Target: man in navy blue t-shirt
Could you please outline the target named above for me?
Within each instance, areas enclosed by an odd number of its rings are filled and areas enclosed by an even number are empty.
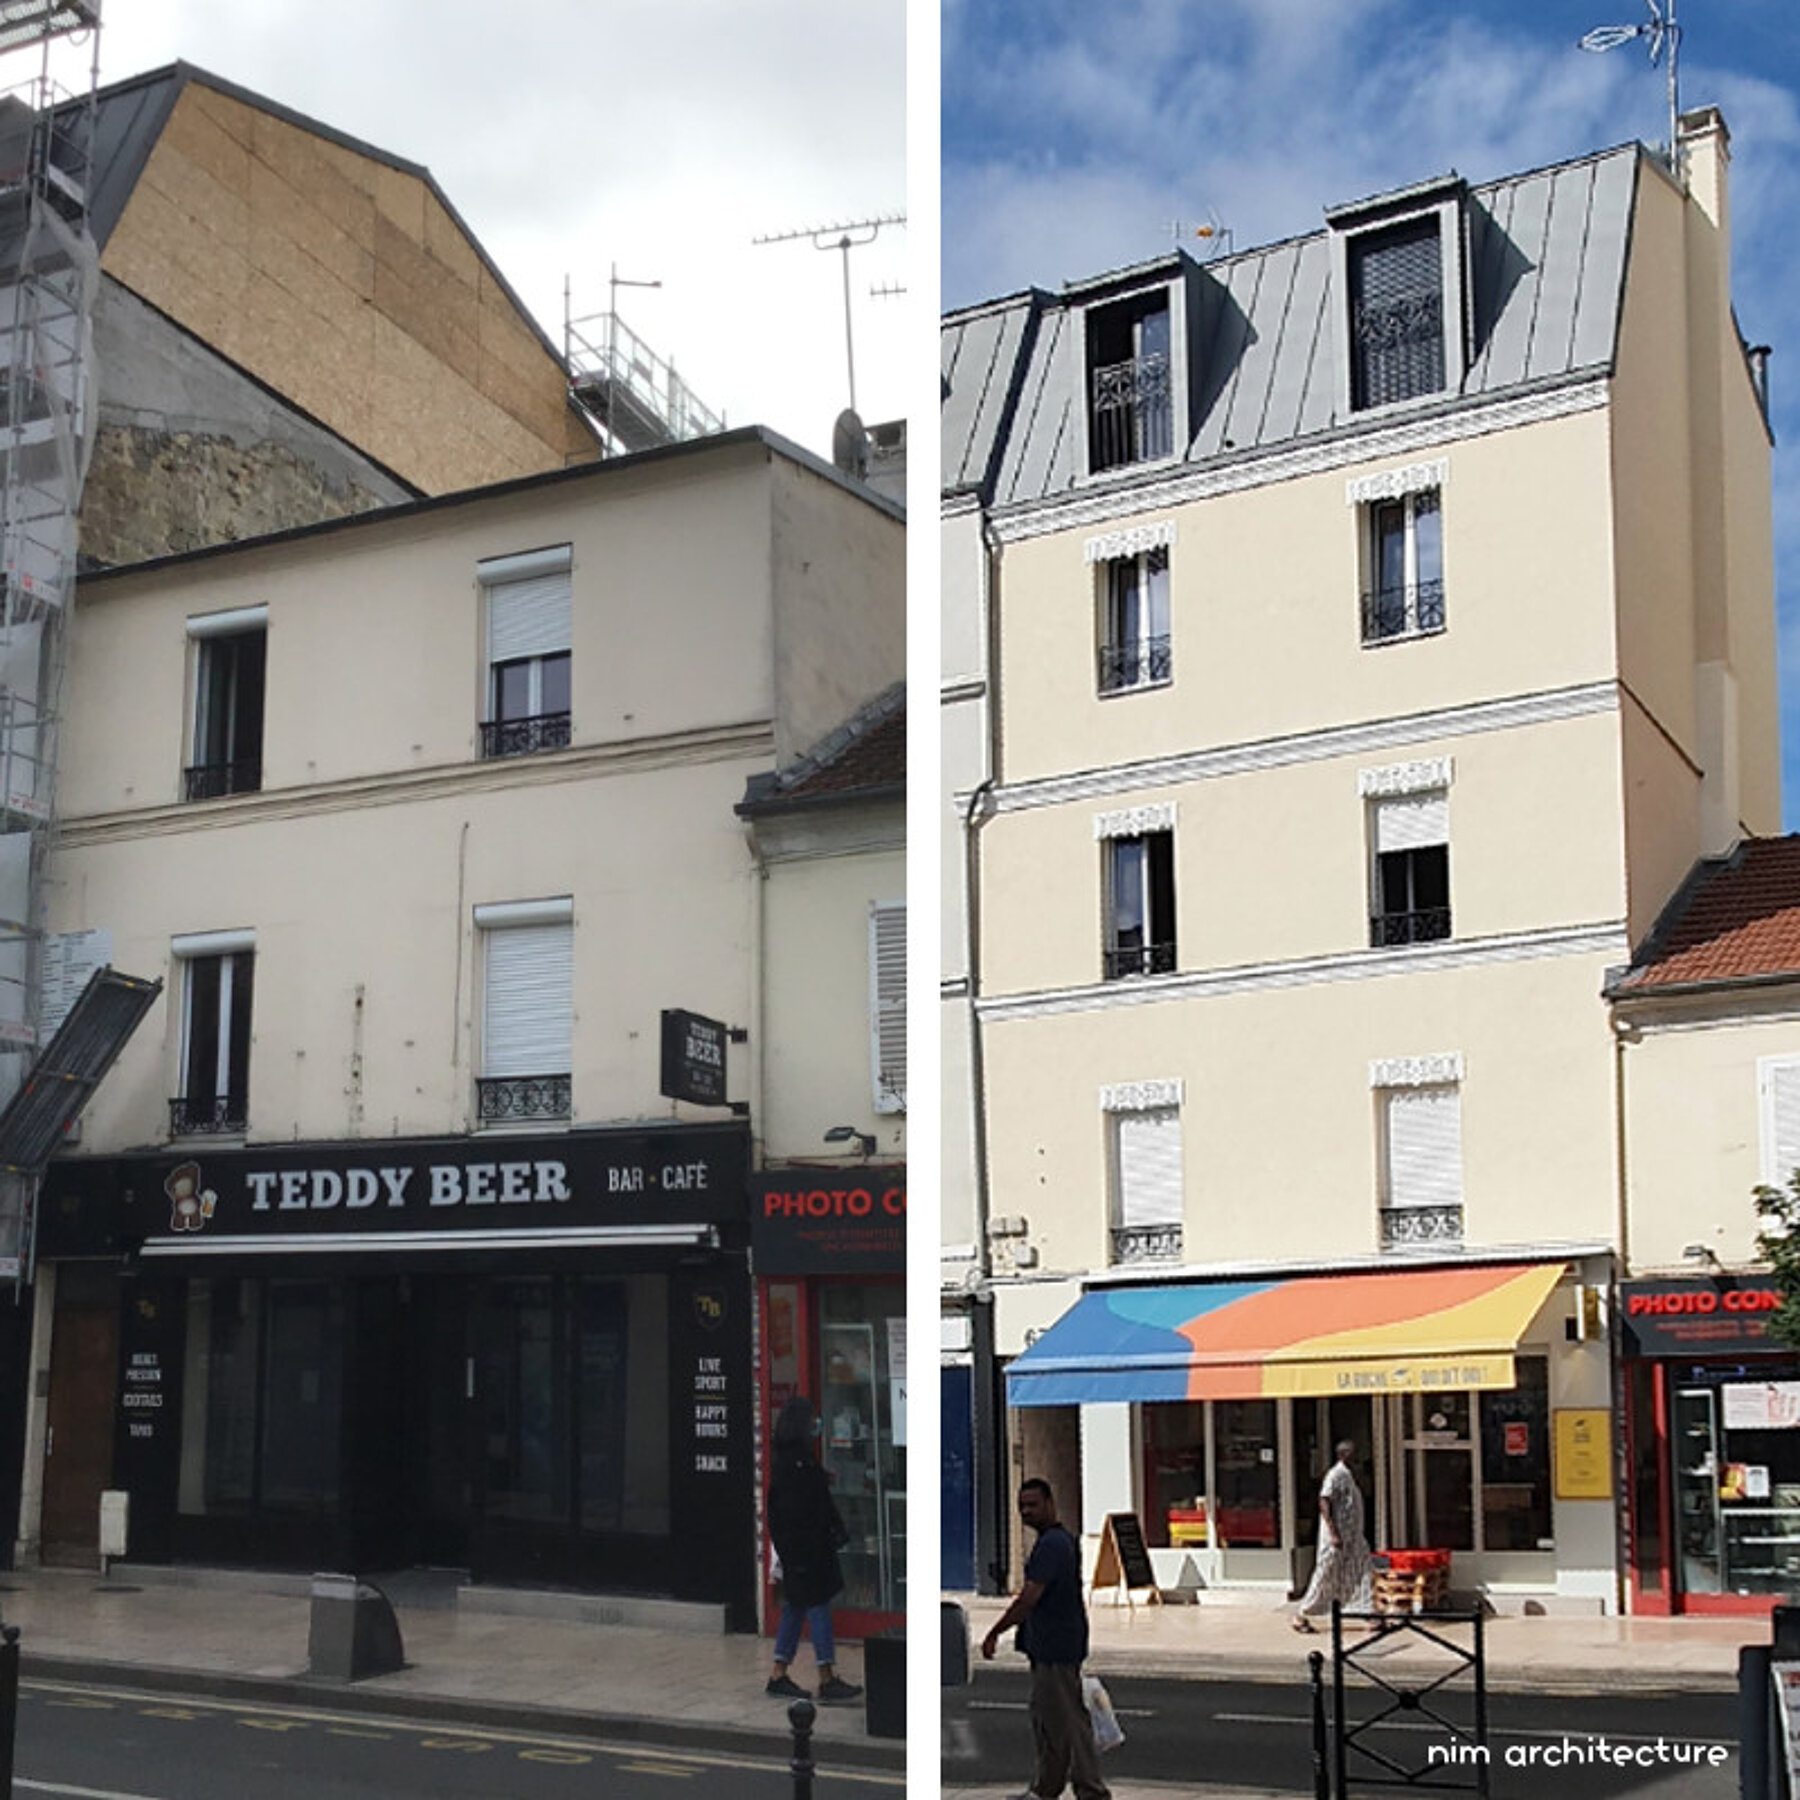
[[[1036,1776],[1023,1800],[1056,1800],[1068,1784],[1078,1800],[1111,1800],[1110,1791],[1100,1776],[1092,1727],[1081,1690],[1081,1665],[1088,1651],[1088,1624],[1082,1596],[1081,1554],[1073,1535],[1058,1522],[1051,1488],[1041,1478],[1030,1478],[1021,1485],[1017,1506],[1022,1522],[1038,1534],[1027,1562],[1022,1590],[982,1641],[982,1657],[992,1660],[1001,1635],[1018,1626],[1017,1648],[1029,1658],[1032,1674],[1030,1710],[1037,1750]]]

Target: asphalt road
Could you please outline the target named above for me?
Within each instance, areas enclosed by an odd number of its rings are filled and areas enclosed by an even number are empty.
[[[1733,1694],[1555,1696],[1489,1695],[1489,1793],[1497,1800],[1591,1800],[1638,1795],[1663,1800],[1737,1800],[1736,1698]],[[1127,1739],[1104,1759],[1109,1777],[1271,1788],[1307,1796],[1313,1794],[1311,1710],[1307,1687],[1215,1681],[1178,1681],[1116,1677],[1106,1682]],[[971,1687],[944,1693],[943,1749],[946,1784],[1023,1783],[1029,1777],[1031,1748],[1024,1669],[982,1670]],[[1446,1726],[1413,1711],[1363,1734],[1367,1747],[1406,1769],[1424,1769],[1437,1752],[1431,1779],[1474,1787],[1474,1765]],[[1432,1702],[1438,1712],[1464,1728],[1473,1725],[1471,1698],[1446,1691]],[[1381,1708],[1381,1695],[1358,1687],[1349,1693],[1345,1712],[1352,1724],[1367,1721]],[[1728,1746],[1723,1764],[1682,1765],[1674,1760],[1675,1746]],[[1391,1792],[1356,1780],[1380,1772],[1372,1757],[1351,1758],[1351,1795]],[[1632,1757],[1628,1767],[1612,1759],[1624,1751]],[[1658,1739],[1669,1749],[1669,1760],[1659,1759]]]
[[[30,1679],[21,1687],[14,1787],[21,1800],[60,1795],[76,1800],[245,1800],[440,1800],[670,1800],[728,1789],[736,1800],[792,1800],[793,1785],[786,1761],[508,1730],[463,1729],[327,1707],[257,1704]],[[818,1800],[882,1800],[903,1790],[900,1774],[824,1768],[814,1784]]]

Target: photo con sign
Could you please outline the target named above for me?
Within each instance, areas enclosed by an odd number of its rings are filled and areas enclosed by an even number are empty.
[[[906,1168],[901,1166],[842,1168],[796,1168],[763,1171],[750,1183],[752,1244],[758,1275],[888,1273],[905,1270]]]

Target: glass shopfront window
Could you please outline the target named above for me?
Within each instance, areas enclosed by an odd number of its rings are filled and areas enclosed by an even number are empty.
[[[1147,1546],[1166,1547],[1177,1542],[1211,1544],[1210,1533],[1203,1535],[1197,1527],[1206,1502],[1205,1402],[1147,1403],[1142,1410],[1145,1484],[1143,1522]]]
[[[1280,1540],[1279,1473],[1276,1404],[1274,1400],[1220,1401],[1213,1404],[1218,1538],[1226,1548],[1278,1548]]]
[[[823,1464],[832,1479],[834,1498],[851,1537],[841,1556],[846,1585],[836,1604],[847,1610],[902,1611],[905,1605],[906,1508],[906,1327],[904,1286],[897,1283],[862,1285],[827,1281],[819,1287],[820,1410]],[[771,1344],[772,1356],[781,1357],[780,1344]]]
[[[1516,1364],[1516,1385],[1511,1391],[1486,1391],[1479,1395],[1483,1546],[1486,1551],[1540,1551],[1553,1546],[1548,1363],[1544,1357],[1518,1357]]]

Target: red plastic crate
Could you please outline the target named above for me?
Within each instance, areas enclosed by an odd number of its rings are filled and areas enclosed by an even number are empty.
[[[1414,1574],[1436,1572],[1448,1573],[1451,1566],[1451,1552],[1446,1549],[1422,1548],[1385,1549],[1375,1553],[1373,1560],[1377,1568],[1396,1574]]]

